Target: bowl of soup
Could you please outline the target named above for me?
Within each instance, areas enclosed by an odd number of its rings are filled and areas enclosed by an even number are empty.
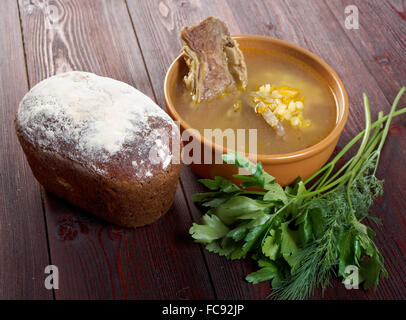
[[[178,57],[171,65],[165,77],[164,94],[167,111],[172,118],[179,123],[186,154],[187,163],[200,177],[209,178],[220,176],[233,180],[233,176],[238,171],[236,167],[221,162],[221,154],[236,151],[242,152],[251,160],[261,162],[265,171],[274,176],[281,185],[288,185],[298,177],[306,179],[319,169],[328,160],[335,148],[347,120],[349,106],[347,93],[341,80],[334,70],[319,57],[307,50],[288,42],[269,37],[254,35],[237,35],[232,37],[237,41],[244,55],[248,73],[248,86],[243,90],[237,89],[209,101],[194,102],[183,81],[188,69],[182,56]],[[253,97],[258,90],[263,90],[264,86],[271,86],[280,90],[284,88],[294,88],[300,92],[300,98],[303,102],[302,106],[301,117],[306,123],[298,127],[290,117],[281,122],[284,129],[283,136],[270,127],[252,106]]]

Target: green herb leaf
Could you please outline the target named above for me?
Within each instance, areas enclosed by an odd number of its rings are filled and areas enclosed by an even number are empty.
[[[228,196],[226,197],[220,196],[217,198],[213,198],[202,203],[202,206],[207,207],[217,207],[227,201],[230,197]]]
[[[266,237],[264,242],[262,246],[262,252],[264,255],[272,260],[276,260],[278,256],[280,249],[280,243],[281,233],[279,229],[277,233],[277,231],[273,229],[271,229],[270,234]]]
[[[207,201],[218,196],[222,196],[222,193],[220,192],[208,192],[204,193],[197,193],[192,195],[192,200],[193,202],[197,202],[199,203]]]
[[[384,267],[382,255],[376,250],[369,260],[361,263],[359,271],[360,281],[363,285],[366,290],[372,286],[376,291],[377,285],[378,287],[379,280],[381,273],[384,278],[388,276],[388,274]]]
[[[288,199],[283,189],[279,184],[275,183],[271,184],[270,183],[267,187],[267,191],[263,198],[264,201],[280,201],[285,204],[288,202]]]
[[[242,252],[244,256],[256,245],[258,241],[264,233],[265,225],[258,225],[260,226],[256,226],[250,230],[250,231],[244,239],[245,243],[242,248]]]
[[[227,237],[231,238],[237,242],[242,240],[246,237],[248,232],[249,232],[249,227],[248,229],[247,224],[242,224],[237,227],[233,229],[228,232]]]
[[[355,248],[357,245],[355,244],[356,240],[354,239],[354,235],[352,229],[349,229],[341,234],[339,240],[338,244],[339,258],[339,269],[338,274],[341,276],[346,276],[344,271],[347,266],[351,265],[355,265],[359,266],[358,260],[359,258],[359,252],[356,256],[355,252]]]
[[[196,241],[200,243],[208,243],[226,236],[229,231],[229,229],[223,224],[219,218],[215,215],[205,214],[202,219],[203,224],[201,225],[194,223],[190,229],[189,232]]]
[[[251,283],[256,284],[263,281],[271,280],[276,277],[278,276],[278,271],[276,267],[277,266],[268,266],[262,268],[255,272],[251,273],[250,274],[246,276],[246,280]]]
[[[297,244],[298,235],[297,232],[293,231],[289,228],[289,222],[286,222],[281,224],[281,253],[288,264],[294,269],[297,263],[298,263],[297,256],[297,255],[300,250]]]
[[[239,191],[240,189],[237,185],[233,184],[230,180],[225,179],[219,176],[216,176],[215,179],[200,179],[199,182],[200,182],[209,189],[212,190],[219,190],[226,193],[230,193]]]
[[[219,217],[224,224],[229,225],[234,224],[237,220],[254,219],[259,215],[263,213],[269,213],[271,205],[262,203],[258,200],[255,200],[245,196],[234,196],[214,209],[214,213]]]
[[[247,170],[252,175],[244,175],[238,174],[234,175],[234,177],[245,181],[241,185],[245,188],[254,186],[262,188],[268,190],[271,184],[275,183],[275,178],[270,175],[264,171],[260,162],[255,165],[241,154],[237,152],[233,153],[223,154],[223,159],[226,163],[235,165],[240,168]]]
[[[205,248],[210,252],[212,252],[221,255],[219,256],[224,256],[228,259],[231,259],[232,253],[240,250],[240,246],[236,243],[231,241],[226,242],[224,241],[214,241],[209,243],[208,243]]]

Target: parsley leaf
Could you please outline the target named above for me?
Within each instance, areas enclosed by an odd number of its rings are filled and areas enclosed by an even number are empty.
[[[205,214],[202,218],[202,223],[204,224],[199,225],[194,222],[189,232],[196,241],[202,243],[209,243],[213,241],[221,238],[225,236],[229,231],[229,230],[216,215]]]

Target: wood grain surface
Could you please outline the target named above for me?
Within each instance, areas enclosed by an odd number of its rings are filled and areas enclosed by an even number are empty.
[[[228,22],[230,30],[233,34],[241,33],[229,7],[225,1],[211,1],[209,5],[201,1],[128,1],[128,6],[140,44],[143,51],[147,67],[158,103],[163,106],[163,81],[166,71],[171,63],[178,55],[182,46],[179,31],[183,26],[195,24],[210,15],[216,16]],[[221,299],[249,299],[267,296],[270,292],[268,284],[264,283],[256,286],[252,286],[244,280],[245,276],[255,269],[246,261],[228,261],[224,258],[204,251],[209,271],[213,281],[217,297]],[[201,214],[191,201],[191,194],[204,191],[203,187],[197,182],[197,178],[188,167],[182,169],[181,182],[195,221],[200,221]],[[148,12],[150,15],[143,15],[142,12]]]
[[[57,299],[124,299],[129,298],[162,299],[167,298],[182,299],[214,298],[213,291],[200,248],[189,241],[181,240],[187,236],[191,220],[190,213],[185,203],[183,191],[179,188],[173,207],[168,214],[151,226],[132,230],[109,226],[54,197],[46,192],[45,199],[45,210],[47,219],[52,263],[59,267],[60,287],[55,293]],[[149,80],[124,1],[76,1],[52,1],[56,14],[52,26],[47,26],[46,19],[50,19],[41,8],[20,1],[22,23],[26,49],[28,74],[32,85],[55,73],[71,70],[81,70],[107,76],[129,83],[153,98]]]
[[[375,116],[380,109],[388,111],[389,107],[388,100],[393,101],[393,96],[386,98],[373,74],[370,72],[346,35],[339,20],[332,14],[326,3],[319,1],[243,1],[231,0],[219,3],[213,6],[205,6],[203,2],[178,2],[174,1],[150,2],[128,1],[137,34],[145,57],[146,63],[159,103],[163,104],[163,77],[168,66],[178,54],[181,47],[178,32],[172,31],[186,25],[195,24],[208,15],[214,15],[226,21],[232,33],[249,33],[266,35],[290,41],[308,49],[324,58],[339,74],[345,83],[351,102],[351,110],[349,120],[338,147],[342,145],[362,129],[363,108],[361,98],[362,92],[366,91],[376,106],[372,108]],[[269,290],[265,284],[248,287],[243,278],[251,264],[244,262],[225,262],[225,259],[206,252],[206,257],[212,276],[218,298],[256,298],[266,296]],[[405,289],[406,281],[404,268],[394,266],[390,278],[382,282],[380,291],[374,293],[361,291],[351,292],[351,298],[366,298],[401,297]],[[190,170],[185,168],[182,177],[182,183],[195,220],[201,215],[190,200],[192,194],[203,190]],[[394,256],[405,257],[405,253],[399,250],[392,237],[387,233],[377,241],[381,249],[388,240],[393,243],[385,256],[389,259]],[[340,286],[327,292],[326,297],[346,298],[350,293]],[[397,225],[403,225],[406,215],[399,214],[384,218]],[[394,287],[399,276],[403,287],[398,291],[391,291],[386,287]],[[373,210],[378,216],[382,216],[381,210]],[[149,12],[150,16],[140,15],[140,12]],[[158,46],[164,50],[153,50]],[[401,211],[406,207],[401,203]],[[390,171],[395,177],[398,173]],[[234,284],[230,291],[230,282]],[[251,23],[254,16],[256,23]]]
[[[49,263],[46,229],[41,201],[40,186],[34,179],[21,149],[18,144],[14,128],[14,118],[19,102],[28,89],[25,67],[23,45],[21,38],[18,7],[16,1],[0,1],[0,8],[0,166],[0,298],[15,299],[52,299],[52,291],[46,290],[43,284],[44,278],[44,269]]]
[[[178,33],[184,25],[195,24],[210,14],[226,21],[232,34],[250,33],[270,36],[292,42],[310,50],[320,56],[337,71],[346,86],[350,101],[350,115],[337,150],[363,128],[362,92],[366,92],[371,100],[373,117],[381,110],[388,111],[396,93],[406,82],[406,0],[252,0],[5,0],[0,2],[0,214],[0,298],[68,299],[264,299],[271,292],[268,283],[252,285],[243,280],[246,274],[256,269],[250,260],[231,261],[207,252],[190,238],[188,231],[192,221],[199,221],[202,214],[191,201],[191,194],[204,190],[191,170],[184,165],[173,208],[161,220],[149,226],[132,230],[116,227],[103,222],[42,190],[34,179],[18,144],[13,127],[14,114],[19,101],[28,89],[46,77],[68,70],[83,70],[121,80],[141,90],[163,107],[163,81],[167,69],[183,47]],[[377,291],[347,290],[338,282],[324,294],[325,299],[406,299],[406,172],[404,168],[406,157],[406,117],[394,120],[378,173],[385,181],[385,194],[371,210],[371,214],[382,218],[383,226],[372,226],[377,232],[376,242],[384,256],[389,277],[381,282]],[[44,288],[44,267],[51,263],[59,267],[60,289],[53,292]],[[344,27],[346,5],[355,5],[359,8],[360,26],[359,30],[349,30]],[[313,298],[322,298],[319,290]],[[406,105],[406,97],[401,104]]]
[[[391,102],[401,86],[404,85],[406,70],[406,28],[405,1],[394,0],[386,1],[374,1],[347,0],[343,1],[327,1],[328,6],[338,20],[343,21],[343,16],[344,10],[347,5],[355,5],[359,8],[360,16],[360,28],[356,30],[343,29],[349,39],[367,68],[374,77],[379,85],[380,89]],[[406,97],[403,97],[402,102],[406,104]]]

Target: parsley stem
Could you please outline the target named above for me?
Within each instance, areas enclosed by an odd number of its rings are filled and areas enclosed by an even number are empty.
[[[351,170],[357,162],[361,157],[365,148],[366,148],[369,139],[371,128],[371,118],[370,107],[368,98],[364,92],[363,95],[364,104],[365,116],[365,128],[363,138],[361,144],[361,145],[358,150],[354,160],[348,168],[346,172],[350,172]]]
[[[362,158],[364,150],[367,146],[370,135],[371,129],[371,116],[369,100],[366,94],[363,92],[364,109],[365,113],[365,132],[360,146],[357,153],[354,158],[354,159],[346,170],[346,172],[350,173],[349,179],[348,183],[346,187],[347,200],[349,205],[351,215],[355,214],[354,213],[351,197],[351,187],[353,182],[356,175],[356,170],[351,170],[358,165],[358,161]]]
[[[359,170],[363,165],[370,157],[377,145],[381,140],[384,132],[382,130],[376,137],[369,145],[366,152],[364,154],[360,160],[356,165],[354,168],[354,172],[355,172],[358,174],[354,177],[356,178],[362,170]],[[379,150],[375,150],[376,153],[379,154]]]
[[[354,159],[354,157],[353,157],[344,164],[338,171],[323,184],[323,186],[327,185],[336,178],[344,171],[345,171],[352,162]]]
[[[385,125],[384,132],[381,142],[378,148],[378,151],[381,151],[382,149],[387,136],[392,118],[395,116],[395,110],[401,98],[401,97],[406,90],[406,87],[402,87],[402,88],[397,95],[394,101],[389,114],[388,117],[387,121]]]
[[[343,175],[342,176],[328,185],[326,186],[324,186],[316,190],[311,192],[306,193],[301,197],[311,197],[319,194],[329,190],[331,188],[343,182],[348,178],[349,174],[348,173]]]
[[[357,174],[359,169],[373,151],[379,141],[377,164],[379,161],[379,154],[387,135],[392,118],[402,114],[406,112],[406,107],[396,111],[396,107],[399,102],[401,97],[406,90],[404,86],[399,92],[392,106],[390,113],[384,117],[380,111],[378,120],[371,124],[370,119],[370,111],[369,102],[367,97],[364,93],[364,103],[366,118],[366,128],[355,137],[328,163],[303,183],[307,184],[308,183],[318,176],[323,172],[327,170],[328,171],[315,182],[316,190],[309,192],[302,197],[314,196],[327,191],[332,188],[345,184],[349,178],[350,184],[346,187],[349,187],[352,181]],[[357,142],[361,139],[363,138],[361,145],[356,155],[352,158],[331,178],[326,181],[339,159],[343,157],[346,152]],[[386,121],[384,131],[379,130],[379,126]],[[369,138],[371,130],[377,128],[370,140]],[[345,170],[345,172],[341,177],[334,181],[335,178]],[[309,190],[313,190],[312,186]],[[375,169],[376,171],[377,163]]]
[[[382,128],[380,127],[376,128],[375,127],[373,134],[371,135],[369,143],[375,139],[377,135],[378,134],[380,133]],[[380,111],[378,114],[378,120],[382,118],[383,116],[383,111]],[[367,147],[368,149],[368,146]]]
[[[355,156],[348,161],[347,161],[345,165],[338,170],[329,180],[316,191],[315,191],[310,195],[316,195],[320,193],[324,192],[333,187],[339,185],[345,184],[347,178],[351,178],[352,173],[354,172],[358,174],[361,166],[372,152],[380,140],[382,136],[383,132],[376,136],[374,140],[369,144],[367,150],[363,156],[360,160],[358,164],[356,164],[351,172],[343,174],[340,178],[334,181],[334,179],[342,173],[354,160]],[[338,181],[340,183],[333,183]],[[333,191],[332,189],[328,192]],[[306,196],[307,198],[307,193]]]
[[[332,160],[320,169],[314,174],[303,182],[307,184],[326,170],[329,169],[332,164],[336,164],[341,157],[357,142],[362,138],[365,132],[365,130],[363,130],[348,143]],[[378,127],[388,119],[389,115],[386,115],[376,121],[371,125],[371,129]],[[392,117],[396,117],[402,114],[406,113],[406,107],[405,107],[394,112],[392,116]]]
[[[380,158],[380,154],[389,131],[390,124],[395,113],[396,108],[402,96],[406,89],[406,87],[402,87],[402,88],[397,95],[393,103],[384,128],[383,135],[378,148],[377,150],[378,152],[376,165],[374,170],[374,174],[375,174],[377,169]]]
[[[328,184],[338,176],[354,161],[355,157],[355,156],[350,159],[346,161],[344,165],[331,177],[329,177],[335,166],[333,165],[336,163],[330,162],[331,165],[329,171],[324,174],[321,178],[308,189],[309,191],[313,190],[316,186],[320,187]],[[377,142],[376,138],[379,133],[382,137],[382,131],[378,128],[374,130],[374,131],[370,138],[366,149],[371,151],[368,154],[372,152],[371,148],[372,143],[374,146],[372,149],[376,146]],[[383,111],[379,112],[379,118],[380,120],[383,116]],[[329,178],[327,181],[325,179]]]

